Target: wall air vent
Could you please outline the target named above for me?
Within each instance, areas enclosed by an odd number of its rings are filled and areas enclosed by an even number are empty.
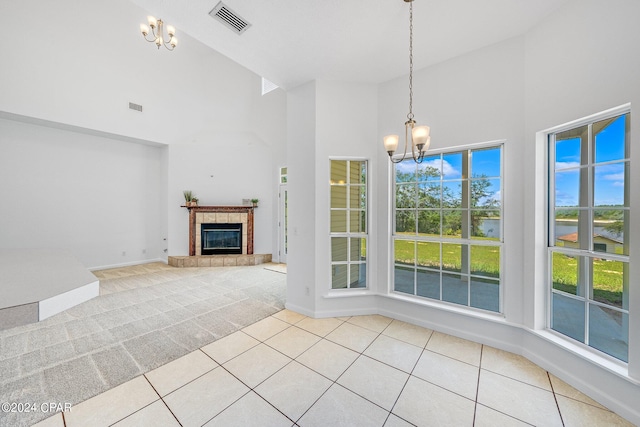
[[[208,14],[224,24],[238,34],[241,34],[252,25],[237,14],[221,1],[215,6],[215,8]]]
[[[130,102],[129,103],[129,109],[135,110],[141,112],[142,112],[142,105],[137,104]]]

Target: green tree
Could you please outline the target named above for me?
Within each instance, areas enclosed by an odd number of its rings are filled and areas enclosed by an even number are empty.
[[[491,181],[484,174],[479,176],[474,176],[471,182],[471,207],[473,210],[471,217],[471,235],[478,237],[484,236],[481,226],[485,218],[490,217],[500,206],[500,201],[495,198],[496,194],[493,190]]]
[[[606,231],[616,236],[616,237],[620,237],[623,233],[624,229],[624,222],[622,221],[615,221],[606,225],[604,228]]]
[[[398,232],[415,232],[417,218],[418,232],[426,234],[440,234],[440,224],[442,219],[442,235],[460,236],[462,223],[461,218],[461,211],[462,205],[460,195],[464,181],[459,182],[457,191],[446,185],[442,186],[440,180],[428,180],[432,178],[440,178],[440,171],[436,168],[428,166],[410,172],[396,171],[396,228]],[[481,226],[484,218],[491,216],[500,206],[500,202],[492,188],[492,182],[484,174],[470,179],[470,206],[473,210],[471,217],[471,230],[473,236],[482,236]]]

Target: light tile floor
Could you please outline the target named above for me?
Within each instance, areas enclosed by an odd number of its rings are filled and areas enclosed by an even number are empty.
[[[286,309],[95,397],[41,422],[38,426],[225,426],[429,426],[433,425],[452,426],[632,426],[626,421],[523,357],[381,316],[359,316],[347,318],[311,319]]]
[[[42,403],[53,402],[75,405],[174,360],[282,310],[286,293],[286,277],[276,265],[264,264],[256,266],[213,268],[175,268],[162,263],[153,263],[94,272],[100,279],[100,296],[62,312],[41,322],[0,330],[0,403],[31,404],[37,409],[28,411],[0,411],[0,427],[28,427],[52,413],[39,407]]]

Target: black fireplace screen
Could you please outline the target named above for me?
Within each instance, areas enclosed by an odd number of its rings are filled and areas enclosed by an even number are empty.
[[[231,223],[219,224],[211,223],[201,225],[201,241],[202,255],[223,254],[242,254],[242,223]]]

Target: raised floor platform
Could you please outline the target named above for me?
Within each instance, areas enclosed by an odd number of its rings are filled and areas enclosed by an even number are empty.
[[[60,249],[0,249],[0,330],[40,321],[99,295],[99,280],[90,272],[69,251]]]
[[[272,254],[251,254],[249,255],[244,254],[240,255],[211,255],[189,256],[168,256],[168,264],[174,267],[211,267],[234,266],[242,266],[257,265],[265,263],[270,263],[272,260]]]

